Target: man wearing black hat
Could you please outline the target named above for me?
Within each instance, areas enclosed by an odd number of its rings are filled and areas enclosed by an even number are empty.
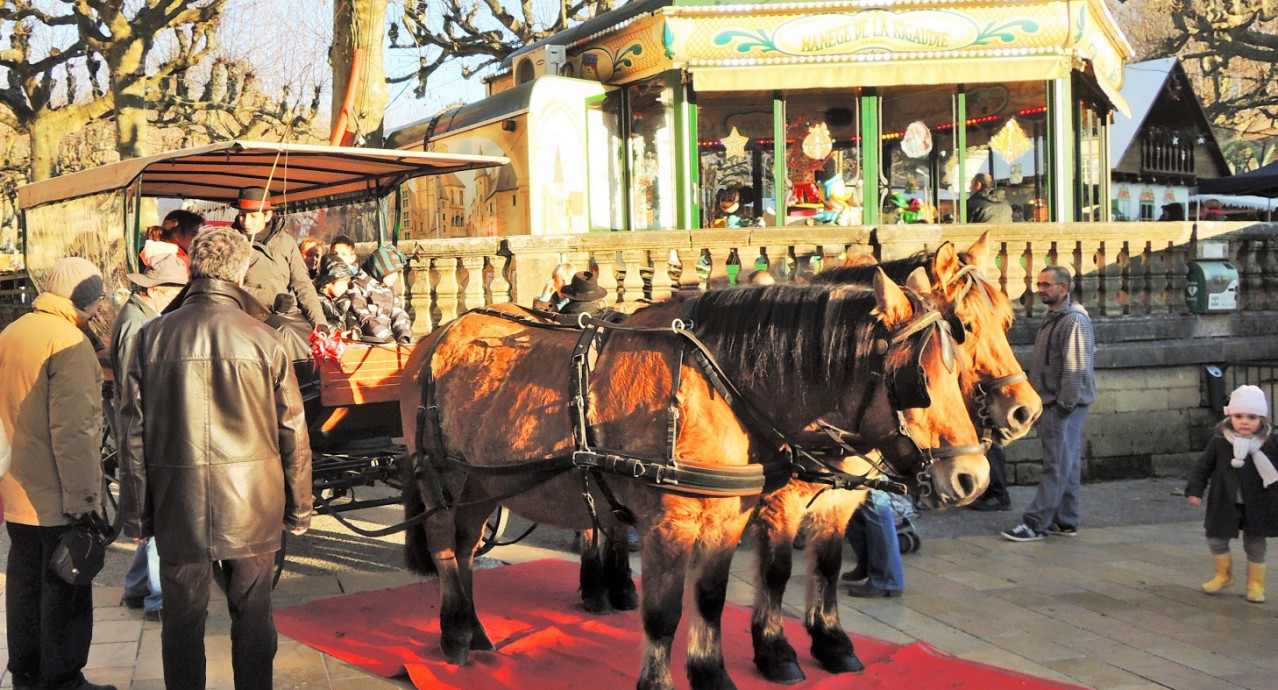
[[[574,274],[570,283],[561,290],[561,294],[569,301],[559,309],[559,313],[572,315],[581,314],[596,314],[604,309],[603,299],[607,294],[606,290],[599,286],[597,277],[593,272],[583,271]]]
[[[282,220],[274,217],[270,192],[262,187],[248,187],[240,190],[236,206],[238,214],[232,226],[248,237],[253,243],[253,251],[248,270],[243,282],[243,288],[264,305],[288,305],[290,301],[296,304],[287,310],[295,314],[297,307],[313,328],[326,323],[320,302],[294,238],[283,230]],[[280,294],[292,294],[293,300],[276,300]]]

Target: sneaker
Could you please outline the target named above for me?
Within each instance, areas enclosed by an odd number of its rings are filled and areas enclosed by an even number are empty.
[[[1038,541],[1044,539],[1044,535],[1030,527],[1025,523],[1021,523],[1013,528],[1004,531],[1000,534],[1006,539],[1018,542]]]
[[[991,496],[986,496],[979,499],[968,506],[971,510],[983,512],[1006,512],[1011,510],[1011,503],[1010,499],[999,500],[998,498]]]
[[[1078,527],[1062,525],[1058,523],[1053,523],[1047,530],[1046,534],[1057,536],[1063,536],[1072,537],[1078,535]]]

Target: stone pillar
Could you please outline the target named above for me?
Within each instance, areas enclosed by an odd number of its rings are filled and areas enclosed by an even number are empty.
[[[889,261],[906,258],[918,252],[934,250],[943,242],[941,226],[918,224],[901,224],[899,225],[882,225],[875,228],[874,243],[879,261]]]

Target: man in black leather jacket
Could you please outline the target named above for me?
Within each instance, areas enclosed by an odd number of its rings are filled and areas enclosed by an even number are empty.
[[[219,564],[232,618],[232,660],[236,690],[271,689],[276,640],[270,597],[274,558],[281,544],[281,528],[299,535],[308,528],[312,512],[311,455],[301,399],[291,362],[275,332],[244,311],[255,303],[240,286],[253,249],[245,237],[229,228],[212,228],[199,233],[192,245],[189,286],[166,314],[146,324],[139,333],[123,384],[121,411],[121,512],[125,534],[156,539],[164,599],[162,653],[166,688],[205,688],[204,633],[214,562]]]

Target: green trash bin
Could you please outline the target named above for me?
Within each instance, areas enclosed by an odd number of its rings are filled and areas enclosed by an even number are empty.
[[[1237,270],[1230,262],[1222,260],[1196,260],[1190,262],[1186,292],[1187,305],[1192,313],[1203,314],[1233,311],[1237,309],[1237,295],[1239,284],[1239,275]]]

